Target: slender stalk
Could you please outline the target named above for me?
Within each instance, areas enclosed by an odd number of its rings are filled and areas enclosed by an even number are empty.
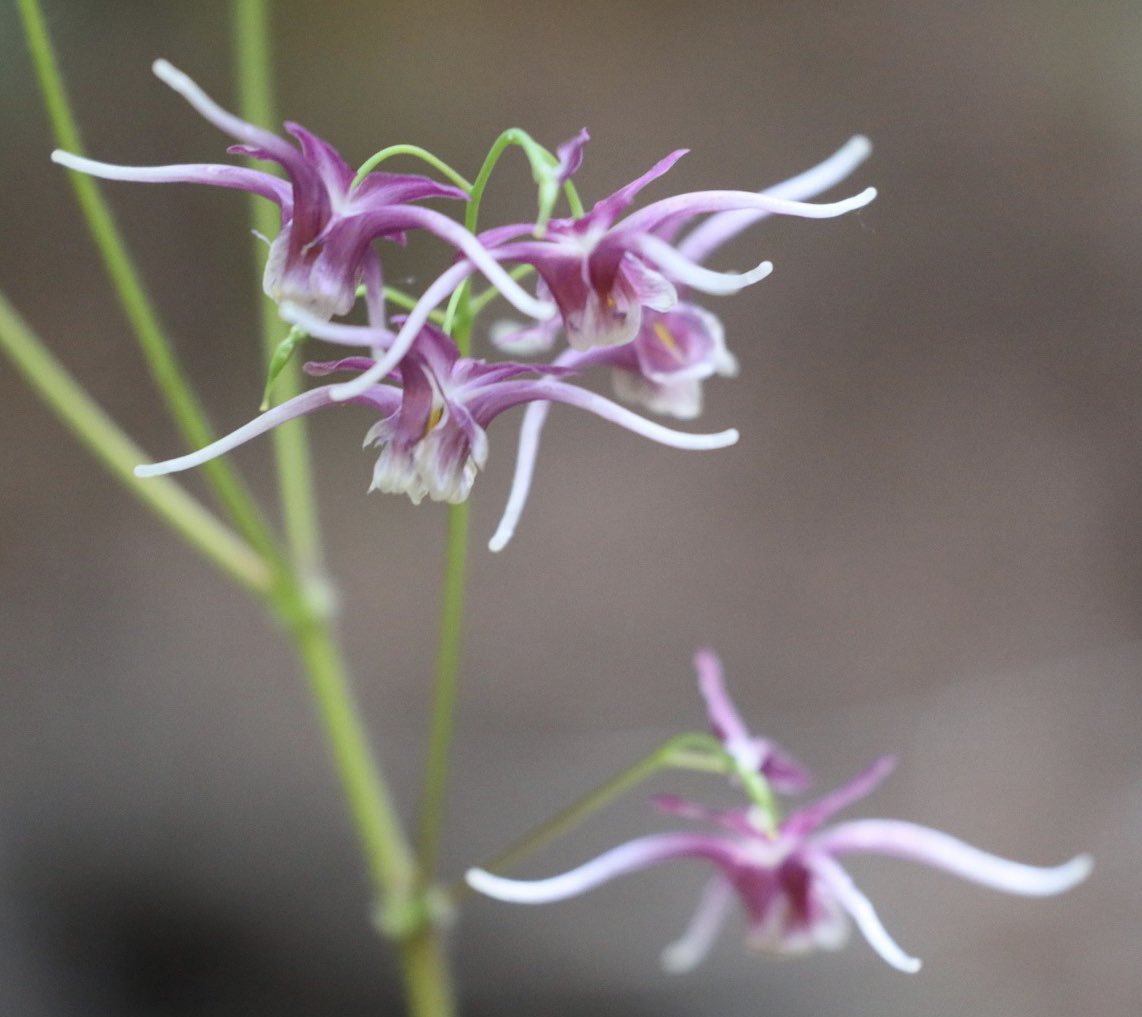
[[[78,173],[69,173],[70,182],[120,304],[134,332],[149,369],[181,434],[192,449],[209,444],[215,438],[205,413],[187,382],[170,346],[100,188],[92,177]],[[18,0],[30,51],[57,146],[76,154],[84,151],[38,0]],[[274,541],[254,502],[228,461],[218,459],[203,466],[206,479],[238,529],[258,551],[270,557],[274,552]]]
[[[293,563],[305,573],[315,575],[321,572],[322,554],[311,457],[305,419],[299,418],[276,428],[273,433],[281,507],[287,542]],[[274,120],[268,0],[234,0],[232,23],[239,114],[248,121],[263,126],[271,126]],[[272,301],[263,296],[260,302],[261,329],[267,362],[272,358],[285,331]],[[265,237],[273,235],[278,230],[277,213],[270,203],[256,195],[250,195],[250,213],[253,230]],[[290,361],[282,369],[273,387],[281,399],[287,399],[301,392],[301,372],[296,362]],[[255,236],[252,240],[255,264],[260,268],[264,255],[264,246]]]
[[[291,628],[335,762],[373,883],[379,898],[410,894],[414,883],[414,861],[398,821],[396,808],[371,752],[343,659],[326,623],[313,613],[302,610],[299,619]]]
[[[699,733],[684,733],[672,737],[631,766],[581,797],[569,806],[522,837],[503,851],[478,867],[492,871],[502,871],[567,833],[618,798],[663,769],[678,768],[717,773],[728,773],[730,765],[719,742],[711,736]],[[456,883],[448,892],[454,904],[471,891],[465,883]]]
[[[434,698],[420,822],[418,855],[422,879],[428,882],[436,870],[445,808],[451,743],[454,727],[460,659],[468,532],[468,504],[464,502],[450,507],[444,583],[443,587],[438,649],[435,672]]]
[[[274,431],[281,504],[296,582],[279,611],[287,618],[310,685],[380,904],[380,929],[396,940],[410,1013],[416,1017],[451,1017],[455,1009],[440,929],[427,912],[426,896],[417,876],[417,865],[383,775],[371,751],[340,649],[331,632],[327,612],[305,596],[308,589],[320,586],[321,549],[311,461],[305,424],[300,418]],[[268,0],[233,0],[233,33],[240,112],[245,119],[268,126],[272,119]],[[268,360],[279,345],[281,328],[274,306],[262,301],[263,339]],[[288,363],[274,385],[285,399],[301,390],[301,375],[295,363]],[[271,207],[252,198],[251,213],[255,229],[267,235],[276,228]]]
[[[411,155],[420,159],[439,171],[461,189],[470,193],[473,185],[457,171],[441,159],[422,147],[409,144],[399,144],[386,147],[373,155],[360,166],[350,187],[357,188],[366,176],[389,158],[400,155]]]
[[[147,458],[146,453],[132,442],[56,359],[14,309],[4,295],[0,293],[0,345],[30,385],[75,437],[101,461],[135,496],[223,572],[240,585],[264,597],[270,589],[272,575],[267,562],[174,481],[165,477],[140,481],[133,475],[133,467]]]

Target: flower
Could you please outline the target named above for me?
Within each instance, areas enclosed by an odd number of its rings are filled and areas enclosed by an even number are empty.
[[[883,960],[900,971],[917,972],[921,962],[903,951],[885,929],[871,904],[837,860],[852,853],[880,854],[920,862],[999,891],[1029,896],[1049,896],[1069,890],[1087,877],[1093,864],[1085,854],[1056,867],[1042,868],[1007,860],[980,850],[940,831],[902,820],[864,819],[824,827],[834,814],[870,793],[893,768],[894,759],[884,756],[848,784],[790,814],[773,829],[757,805],[721,811],[673,797],[659,797],[654,804],[670,816],[710,822],[719,832],[676,832],[656,834],[629,841],[562,875],[531,881],[509,879],[480,869],[470,869],[465,878],[473,889],[504,902],[540,904],[574,897],[620,876],[672,860],[693,859],[708,863],[714,870],[687,930],[661,954],[664,969],[677,973],[690,970],[707,955],[736,897],[746,915],[748,946],[786,956],[842,947],[853,923]],[[716,659],[706,650],[697,657],[701,686],[715,731],[739,769],[765,769],[776,758],[771,747],[750,735],[725,692]],[[769,772],[774,788],[780,782]]]
[[[678,285],[713,294],[731,294],[767,276],[773,267],[767,260],[746,273],[717,272],[704,268],[666,239],[696,216],[713,212],[784,214],[815,218],[836,216],[867,205],[877,194],[871,187],[850,198],[830,204],[809,204],[773,194],[718,190],[684,193],[651,204],[619,221],[643,187],[667,172],[686,151],[677,150],[580,217],[551,220],[541,238],[518,239],[534,231],[534,224],[507,225],[481,234],[481,239],[501,260],[533,264],[559,309],[569,345],[578,350],[629,343],[639,332],[645,311],[668,311],[678,303]],[[578,152],[586,140],[585,132],[560,149],[565,163],[576,167],[581,158]]]
[[[695,419],[702,411],[702,381],[714,376],[735,376],[738,361],[726,348],[722,323],[713,313],[683,298],[685,291],[674,286],[675,301],[668,307],[643,306],[637,310],[637,321],[629,344],[597,346],[581,352],[575,348],[560,355],[556,362],[582,369],[599,363],[611,366],[614,389],[619,398],[654,412],[682,419]],[[679,258],[696,266],[747,227],[777,211],[787,211],[787,204],[813,197],[843,181],[871,153],[869,139],[856,135],[823,162],[752,197],[754,205],[720,211],[706,219],[675,246]],[[532,478],[547,409],[540,402],[529,407],[522,422],[516,468],[507,505],[488,547],[494,552],[504,549],[513,536]],[[521,327],[504,323],[492,337],[497,346],[515,355],[525,355],[552,348],[561,320],[553,319]],[[656,225],[649,227],[653,243],[669,245],[690,214],[659,218]],[[876,193],[870,188],[845,202],[798,208],[839,210],[835,214],[866,204]],[[538,292],[545,300],[550,293],[546,275],[541,278]],[[637,256],[627,253],[621,264],[629,264]],[[620,224],[628,229],[638,213]],[[500,257],[505,256],[505,248],[494,249]],[[484,234],[487,242],[497,238]]]
[[[407,494],[415,504],[424,498],[455,503],[465,500],[489,453],[485,429],[496,416],[513,407],[536,400],[559,402],[578,407],[660,443],[683,449],[713,449],[733,444],[738,436],[734,429],[705,435],[677,432],[643,418],[605,398],[566,382],[570,369],[556,365],[538,366],[511,362],[491,363],[460,356],[454,341],[430,323],[425,325],[386,382],[370,385],[347,400],[379,410],[383,418],[367,432],[365,443],[381,448],[370,489]],[[279,405],[198,452],[157,464],[136,467],[135,474],[142,477],[161,475],[193,467],[230,450],[288,420],[345,401],[342,384],[320,386]],[[318,338],[377,349],[396,339],[385,330],[321,321],[292,307],[290,319]],[[371,373],[377,362],[366,356],[354,356],[330,363],[305,365],[308,373],[321,376],[344,370]]]
[[[266,172],[231,165],[191,164],[133,168],[103,163],[58,150],[52,152],[52,160],[74,170],[109,179],[140,182],[189,182],[242,190],[270,199],[281,208],[281,231],[270,244],[264,276],[264,291],[279,304],[294,304],[323,320],[350,312],[356,301],[357,287],[364,282],[371,323],[384,323],[381,261],[371,242],[384,236],[402,243],[407,230],[424,229],[441,237],[462,252],[524,313],[537,318],[548,317],[552,309],[531,297],[491,258],[473,235],[439,212],[408,203],[428,198],[468,199],[465,191],[420,176],[370,172],[355,184],[355,174],[332,146],[296,123],[286,122],[286,129],[299,143],[300,149],[277,135],[246,122],[221,108],[182,72],[163,59],[153,63],[153,72],[219,129],[240,141],[227,151],[279,164],[288,176],[288,182]]]

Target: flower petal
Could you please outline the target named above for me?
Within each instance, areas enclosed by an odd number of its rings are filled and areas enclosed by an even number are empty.
[[[1056,867],[1037,867],[1009,860],[983,851],[945,833],[910,822],[894,820],[867,819],[845,823],[824,832],[813,840],[815,850],[827,851],[831,855],[865,852],[907,859],[938,868],[975,883],[1008,893],[1027,896],[1050,896],[1070,890],[1089,876],[1093,864],[1089,855],[1082,854]]]
[[[134,474],[140,478],[160,476],[196,467],[229,451],[289,420],[335,404],[332,393],[336,386],[323,386],[303,393],[275,407],[222,438],[190,454],[154,464],[145,464],[135,467]],[[395,389],[384,389],[360,400],[387,413],[392,411],[391,400],[400,398]]]
[[[732,294],[768,276],[773,270],[773,263],[765,260],[748,272],[742,273],[723,272],[707,269],[687,259],[668,243],[650,234],[645,234],[632,239],[631,247],[650,262],[665,272],[674,280],[699,291],[716,295]]]
[[[105,179],[132,182],[155,183],[191,183],[237,189],[258,194],[286,208],[290,206],[290,187],[285,181],[258,170],[220,164],[179,164],[151,167],[135,167],[106,163],[79,156],[57,149],[50,154],[52,161],[73,170]]]
[[[684,858],[708,859],[719,865],[731,866],[734,862],[735,853],[731,845],[723,838],[700,834],[657,834],[630,841],[614,848],[586,863],[561,875],[537,880],[517,880],[504,877],[476,868],[468,870],[464,879],[473,889],[488,896],[511,903],[539,904],[559,901],[582,894],[616,878],[671,859]]]
[[[682,974],[690,971],[704,960],[723,925],[734,896],[734,888],[724,877],[719,874],[711,878],[704,889],[693,918],[682,936],[662,950],[660,962],[664,971],[671,974]]]
[[[894,769],[896,761],[894,756],[882,756],[847,784],[790,814],[782,824],[782,830],[804,835],[816,830],[835,814],[854,802],[870,794]]]
[[[891,966],[906,973],[914,973],[920,970],[922,961],[905,953],[885,929],[870,901],[855,885],[846,872],[827,855],[814,856],[809,863],[812,871],[851,917],[872,948]]]
[[[490,551],[499,552],[511,541],[526,503],[535,470],[541,433],[550,410],[550,402],[536,401],[527,407],[521,425],[516,464],[508,500],[498,525],[488,545]]]
[[[839,183],[852,173],[871,153],[871,143],[864,136],[856,136],[823,162],[801,174],[759,192],[767,196],[793,200],[803,200],[814,197]],[[679,253],[695,262],[703,262],[712,252],[751,225],[769,216],[771,212],[755,209],[723,212],[712,216],[696,228],[677,245]]]

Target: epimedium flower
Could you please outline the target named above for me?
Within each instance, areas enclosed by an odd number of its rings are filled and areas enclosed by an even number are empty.
[[[577,896],[619,877],[669,861],[694,859],[713,867],[695,914],[681,938],[663,950],[662,967],[673,973],[686,972],[706,958],[736,899],[746,916],[746,944],[757,950],[790,956],[843,947],[854,924],[882,960],[904,972],[917,972],[921,962],[903,951],[882,924],[871,902],[857,887],[838,860],[852,854],[875,854],[915,861],[996,890],[1026,896],[1050,896],[1069,890],[1090,875],[1090,857],[1082,854],[1061,865],[1043,868],[1011,861],[980,850],[938,830],[901,820],[863,819],[826,826],[836,813],[869,794],[893,769],[894,759],[883,756],[849,783],[791,813],[775,826],[756,804],[746,808],[716,809],[678,798],[661,796],[654,803],[665,815],[712,824],[717,832],[670,832],[641,837],[618,846],[567,873],[540,880],[513,880],[481,869],[470,869],[465,878],[472,888],[498,900],[538,905]],[[716,658],[707,651],[697,658],[700,683],[714,729],[739,772],[765,771],[773,750],[748,732],[724,688]],[[781,790],[779,779],[770,772],[772,787]],[[807,775],[793,763],[798,778]]]
[[[582,369],[598,363],[612,368],[612,383],[619,398],[654,412],[680,419],[695,419],[703,409],[703,382],[714,376],[735,377],[739,363],[726,347],[722,323],[712,312],[690,301],[681,280],[674,289],[677,300],[666,309],[642,306],[632,340],[624,344],[565,351],[555,361]],[[772,202],[804,202],[841,183],[870,155],[871,145],[866,137],[856,135],[828,158],[806,171],[752,196]],[[530,486],[547,409],[540,402],[529,407],[521,425],[516,468],[507,505],[488,547],[494,552],[504,549],[513,536]],[[679,257],[695,267],[751,225],[783,208],[758,204],[715,212],[674,245]],[[491,337],[499,348],[518,356],[551,349],[567,316],[522,326],[503,323]],[[690,215],[662,217],[652,229],[655,242],[671,244]],[[870,188],[848,201],[858,208],[876,195]],[[551,295],[545,275],[536,290],[545,299]],[[845,201],[829,206],[803,206],[809,208],[838,208]]]
[[[676,431],[643,418],[608,399],[567,382],[571,369],[557,365],[534,365],[511,362],[490,363],[461,356],[453,340],[431,324],[421,326],[415,342],[384,382],[373,384],[345,399],[338,384],[323,385],[290,399],[201,450],[166,462],[136,467],[136,475],[143,477],[162,475],[198,466],[293,418],[348,401],[370,407],[382,417],[368,432],[364,443],[380,447],[370,489],[406,494],[416,504],[424,498],[455,503],[465,500],[488,455],[486,428],[495,417],[516,406],[540,399],[578,407],[654,441],[677,448],[702,450],[728,446],[738,439],[733,429],[711,434],[692,434]],[[387,330],[321,321],[293,307],[290,318],[316,338],[378,350],[396,339]],[[372,372],[376,362],[371,356],[353,356],[333,362],[305,365],[309,374],[323,376],[339,371]]]
[[[263,281],[265,291],[275,302],[294,304],[323,320],[348,313],[355,305],[358,285],[364,284],[371,323],[384,323],[381,259],[371,244],[380,237],[403,243],[408,230],[422,229],[440,236],[480,269],[522,313],[538,318],[547,318],[554,309],[534,299],[509,277],[472,234],[444,214],[409,203],[431,198],[468,199],[464,190],[419,176],[372,171],[354,184],[356,174],[331,145],[294,122],[284,125],[299,146],[221,109],[193,80],[163,59],[153,63],[153,72],[212,124],[239,142],[227,151],[279,164],[289,180],[258,170],[231,165],[197,164],[137,167],[108,164],[57,150],[51,154],[54,161],[71,169],[107,179],[153,183],[197,183],[242,190],[263,196],[281,208],[281,230],[270,243]]]
[[[534,224],[513,224],[482,233],[480,238],[502,260],[533,265],[558,308],[569,345],[578,350],[628,343],[638,334],[645,311],[668,311],[678,303],[678,285],[709,294],[731,294],[767,276],[773,267],[767,260],[745,273],[719,272],[706,269],[669,242],[668,236],[699,215],[722,212],[782,214],[814,218],[829,218],[865,206],[877,196],[873,187],[842,201],[826,204],[812,204],[770,194],[728,190],[714,190],[685,193],[658,201],[622,218],[641,190],[670,169],[685,153],[685,149],[673,152],[635,180],[595,204],[592,209],[580,217],[550,220],[542,237],[526,236],[534,232]],[[562,148],[569,165],[577,165],[581,158],[577,151],[587,140],[585,131]]]

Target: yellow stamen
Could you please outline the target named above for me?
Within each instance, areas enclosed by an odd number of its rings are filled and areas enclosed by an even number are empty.
[[[655,333],[664,346],[671,352],[679,356],[681,352],[677,342],[671,333],[661,321],[654,323],[653,328]]]
[[[444,414],[444,406],[442,404],[433,407],[427,422],[423,437],[427,436],[439,423]]]

